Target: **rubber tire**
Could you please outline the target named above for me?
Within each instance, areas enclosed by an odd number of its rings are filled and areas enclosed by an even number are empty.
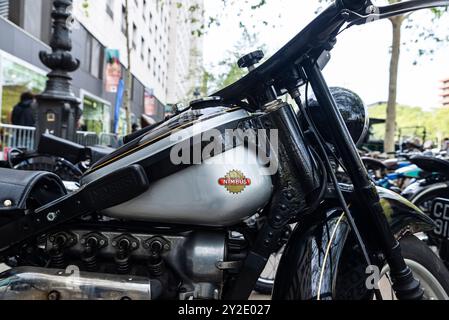
[[[271,295],[273,288],[274,284],[274,280],[273,279],[273,283],[269,284],[269,283],[262,282],[259,280],[258,280],[255,286],[255,291],[263,295]]]
[[[405,259],[410,260],[417,262],[427,269],[437,280],[449,296],[449,272],[443,261],[434,253],[426,243],[420,240],[414,236],[407,236],[400,241],[401,245],[402,252]]]
[[[439,259],[427,245],[414,236],[408,236],[400,240],[403,255],[405,259],[415,261],[420,264],[433,274],[433,276],[438,280],[440,284],[449,296],[449,272],[441,259]],[[296,301],[300,294],[297,290],[301,286],[293,286],[290,288],[284,288],[285,292],[290,292],[286,297]],[[294,279],[290,283],[292,284],[297,283],[301,283],[301,279]],[[296,277],[302,276],[296,272]]]

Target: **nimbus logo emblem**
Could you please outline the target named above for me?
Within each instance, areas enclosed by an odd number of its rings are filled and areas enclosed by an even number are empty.
[[[240,193],[244,191],[246,187],[251,185],[251,180],[245,177],[245,175],[240,171],[236,170],[232,170],[224,177],[219,179],[218,181],[219,185],[223,186],[231,193],[236,194]]]

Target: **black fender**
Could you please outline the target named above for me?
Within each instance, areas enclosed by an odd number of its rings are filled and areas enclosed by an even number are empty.
[[[311,217],[300,222],[295,229],[287,244],[278,269],[273,292],[273,299],[278,300],[292,299],[309,300],[337,300],[341,299],[360,300],[369,298],[372,294],[365,285],[367,277],[366,270],[367,266],[348,223],[340,208],[324,204],[314,215],[319,218]],[[393,232],[398,240],[407,234],[428,231],[435,227],[434,222],[415,206],[399,195],[393,192],[380,188],[378,188],[385,214]]]
[[[438,193],[442,195],[447,195],[449,198],[449,183],[448,181],[433,183],[427,183],[421,181],[414,183],[409,186],[403,191],[402,195],[407,199],[413,203],[418,203],[422,199],[424,199],[428,195],[435,193]]]

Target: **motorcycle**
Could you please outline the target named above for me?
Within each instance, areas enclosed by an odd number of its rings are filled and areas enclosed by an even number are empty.
[[[367,270],[390,280],[394,297],[402,300],[447,299],[449,292],[449,274],[442,261],[413,234],[434,229],[433,221],[401,196],[373,185],[355,146],[366,130],[366,109],[358,96],[348,91],[330,91],[322,74],[337,36],[344,28],[425,8],[448,5],[449,1],[413,0],[376,8],[369,0],[340,0],[331,4],[280,51],[256,68],[263,56],[259,51],[239,59],[239,67],[249,68],[249,73],[237,82],[217,92],[211,97],[192,103],[191,108],[121,147],[92,166],[82,176],[80,190],[67,194],[59,177],[47,172],[34,172],[0,169],[0,260],[12,268],[0,275],[0,299],[248,299],[270,256],[281,249],[291,224],[298,223],[286,242],[274,285],[273,299],[327,300],[334,299],[383,299],[384,295],[376,285],[367,285]],[[302,85],[313,89],[320,112],[312,112],[303,102],[299,89]],[[341,163],[354,184],[344,185],[337,182],[335,163]],[[301,111],[299,118],[290,105],[277,98],[289,93]],[[360,102],[353,106],[338,102],[346,99]]]
[[[405,189],[402,194],[406,198],[431,217],[435,221],[437,225],[436,229],[428,233],[428,238],[429,245],[437,247],[440,256],[448,266],[449,264],[449,258],[448,243],[449,235],[447,232],[447,214],[442,214],[443,210],[446,206],[446,199],[449,199],[449,161],[440,158],[427,156],[415,156],[411,158],[411,162],[418,167],[424,172],[423,177]]]

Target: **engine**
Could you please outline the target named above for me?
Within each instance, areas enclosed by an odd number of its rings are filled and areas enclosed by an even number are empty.
[[[0,275],[0,283],[6,284],[1,289],[0,298],[53,299],[172,299],[188,300],[193,299],[219,299],[222,294],[224,279],[227,273],[238,267],[238,262],[229,262],[233,251],[241,252],[243,237],[231,238],[229,234],[223,231],[212,232],[196,231],[163,231],[150,234],[144,233],[113,231],[94,231],[74,229],[69,231],[61,231],[43,236],[37,244],[23,248],[20,254],[6,261],[13,268],[8,272]],[[42,256],[46,256],[46,261],[32,261]]]

